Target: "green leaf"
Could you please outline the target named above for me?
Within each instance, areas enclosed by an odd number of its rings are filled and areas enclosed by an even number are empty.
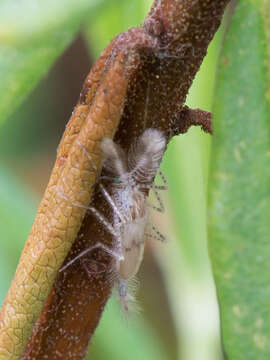
[[[132,26],[139,26],[143,21],[149,9],[153,2],[152,0],[137,0],[135,1],[117,0],[117,7],[115,2],[108,2],[102,7],[102,11],[99,12],[98,16],[95,16],[87,28],[86,33],[86,38],[89,42],[89,46],[96,56],[97,57],[110,41],[121,32],[125,31]]]
[[[36,205],[33,197],[27,189],[22,186],[6,168],[1,165],[0,172],[0,304],[2,304],[5,295],[9,287],[11,281],[23,247],[30,230],[34,217]]]
[[[44,1],[28,0],[16,1],[2,0],[0,4],[0,113],[0,124],[23,100],[46,73],[51,65],[70,43],[79,29],[80,25],[88,19],[93,9],[102,0],[64,0],[58,1],[52,0]]]
[[[133,360],[160,360],[167,359],[166,353],[162,344],[162,341],[158,338],[153,330],[142,318],[142,314],[132,315],[132,319],[123,319],[120,307],[113,298],[106,306],[102,319],[95,333],[93,343],[90,347],[90,352],[87,359],[102,358],[102,359]]]
[[[169,184],[169,194],[170,207],[167,212],[174,232],[170,231],[168,236],[169,242],[158,251],[158,255],[166,280],[166,285],[172,309],[173,317],[177,331],[179,347],[179,358],[187,360],[216,360],[221,359],[218,313],[213,282],[207,248],[207,219],[206,196],[209,149],[211,137],[203,132],[199,127],[193,127],[185,134],[177,137],[170,143],[163,162],[163,169]],[[190,107],[210,110],[214,84],[214,77],[217,60],[218,48],[221,36],[219,32],[210,46],[207,55],[195,80],[192,85],[187,102]]]
[[[263,14],[268,14],[263,6],[266,2],[250,0],[240,0],[235,10],[225,41],[219,65],[214,110],[214,132],[209,192],[210,197],[209,208],[210,223],[209,227],[210,239],[209,244],[220,306],[224,346],[228,359],[247,360],[270,358],[270,314],[269,310],[270,302],[270,235],[269,224],[270,212],[270,116],[268,64],[265,26]]]

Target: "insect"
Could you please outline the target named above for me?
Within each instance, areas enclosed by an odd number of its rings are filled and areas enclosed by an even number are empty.
[[[146,236],[150,236],[160,240],[164,240],[164,236],[153,226],[151,227],[155,234],[146,235],[146,228],[149,218],[149,208],[164,212],[164,208],[157,190],[163,190],[167,189],[167,183],[165,178],[161,172],[159,173],[164,184],[160,186],[153,185],[153,182],[156,174],[159,170],[161,160],[165,150],[166,144],[165,136],[160,131],[151,128],[146,130],[131,146],[127,154],[125,153],[123,149],[112,140],[105,137],[101,143],[101,149],[104,155],[104,167],[109,176],[104,177],[109,180],[109,192],[100,182],[100,187],[113,212],[112,224],[99,212],[91,206],[88,208],[114,237],[115,243],[111,249],[103,244],[99,243],[85,250],[65,265],[60,271],[62,271],[69,266],[75,261],[96,248],[101,248],[116,259],[116,271],[118,286],[118,292],[124,310],[129,310],[129,303],[133,298],[128,291],[128,281],[135,276],[140,266],[143,256]],[[159,203],[159,207],[151,205],[147,202],[147,196],[150,189],[152,189]]]

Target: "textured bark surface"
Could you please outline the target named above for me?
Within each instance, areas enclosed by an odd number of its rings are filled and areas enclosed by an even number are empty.
[[[205,55],[209,43],[219,26],[225,7],[229,0],[156,0],[142,27],[131,29],[121,34],[110,43],[89,74],[84,84],[79,101],[68,124],[59,147],[56,163],[10,289],[6,297],[0,316],[0,359],[20,359],[34,323],[36,323],[22,359],[83,359],[87,350],[87,346],[96,327],[112,287],[112,259],[101,250],[94,251],[62,272],[58,273],[63,261],[67,262],[83,250],[96,242],[102,242],[110,246],[112,239],[99,222],[77,204],[88,206],[93,191],[93,205],[109,219],[111,215],[107,204],[95,186],[100,172],[101,158],[99,144],[104,136],[113,137],[125,150],[143,130],[150,127],[158,128],[165,133],[168,141],[174,135],[186,132],[190,125],[201,125],[204,130],[211,132],[210,115],[199,110],[193,111],[183,106],[187,93]]]

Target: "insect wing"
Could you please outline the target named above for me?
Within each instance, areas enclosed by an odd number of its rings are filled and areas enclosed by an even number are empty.
[[[147,222],[147,216],[138,219],[132,223],[127,224],[123,227],[122,231],[123,251],[124,255],[124,259],[120,263],[120,276],[124,279],[128,279],[134,276],[137,272],[142,261],[144,250],[144,246],[145,244],[144,239],[144,235],[145,229]]]
[[[125,248],[124,251],[124,258],[125,259],[120,262],[120,270],[119,268],[121,278],[126,280],[134,276],[137,272],[139,268],[142,261],[144,250],[144,242],[143,242],[139,244],[132,243],[134,245],[130,248]]]

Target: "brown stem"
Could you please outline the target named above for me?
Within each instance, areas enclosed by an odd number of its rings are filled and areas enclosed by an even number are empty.
[[[24,353],[23,359],[83,359],[89,343],[112,289],[112,259],[101,250],[90,252],[83,261],[78,261],[61,273],[56,273],[66,257],[66,262],[91,245],[101,241],[109,247],[112,239],[103,226],[76,204],[87,206],[94,189],[93,205],[109,219],[111,215],[105,200],[94,186],[98,178],[101,159],[99,144],[104,136],[113,137],[125,150],[145,128],[153,127],[162,130],[169,141],[172,136],[186,131],[190,125],[201,125],[204,130],[211,132],[210,117],[200,110],[192,111],[183,106],[187,93],[205,55],[210,41],[218,28],[228,0],[156,0],[142,27],[131,29],[121,34],[112,41],[91,71],[84,84],[79,101],[68,124],[59,148],[56,164],[12,284],[1,312],[0,343],[1,359],[18,359],[23,350],[33,324],[41,310],[43,302],[47,298]],[[13,314],[20,314],[20,321],[15,322]]]
[[[213,134],[212,123],[212,115],[210,112],[204,111],[200,109],[191,109],[186,106],[183,106],[183,108],[179,115],[179,122],[181,125],[181,133],[187,132],[190,126],[201,126],[202,130],[204,130],[206,133]],[[176,133],[179,133],[178,129],[175,129]]]

